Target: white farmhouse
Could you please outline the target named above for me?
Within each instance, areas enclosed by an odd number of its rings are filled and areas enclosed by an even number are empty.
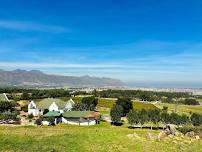
[[[59,109],[55,102],[53,102],[49,107],[49,111],[59,111]]]
[[[28,106],[28,112],[29,116],[31,114],[34,116],[38,116],[40,114],[40,110],[39,110],[34,102],[35,101],[31,101]]]
[[[72,99],[69,99],[65,106],[64,111],[71,111],[75,103]]]
[[[36,104],[34,101],[31,101],[28,106],[28,114],[33,114],[33,116],[37,116],[44,113],[42,112],[46,109],[47,109],[51,112],[55,112],[64,113],[64,111],[67,112],[67,111],[71,111],[75,103],[72,99],[68,100],[68,102],[66,103],[63,101],[59,99],[47,98],[48,99],[44,99]]]

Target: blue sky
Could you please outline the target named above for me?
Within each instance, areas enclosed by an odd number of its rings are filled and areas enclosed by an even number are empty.
[[[20,68],[29,70],[36,69],[49,73],[80,76],[86,75],[117,78],[126,81],[150,81],[154,82],[158,81],[165,82],[202,82],[202,0],[169,0],[165,1],[159,0],[96,0],[80,0],[70,1],[62,0],[58,1],[54,0],[35,0],[31,1],[23,0],[0,0],[0,69],[9,70]]]

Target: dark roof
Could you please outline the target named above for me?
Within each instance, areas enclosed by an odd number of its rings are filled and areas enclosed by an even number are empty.
[[[57,111],[56,111],[50,111],[44,115],[42,116],[47,117],[55,117],[63,115],[59,112]]]
[[[95,112],[91,111],[68,111],[70,112],[66,112],[62,114],[64,118],[65,117],[69,117],[73,118],[76,117],[74,118],[81,117],[85,117]]]

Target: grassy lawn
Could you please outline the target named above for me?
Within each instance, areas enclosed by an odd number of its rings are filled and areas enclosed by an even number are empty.
[[[133,104],[134,109],[138,110],[145,109],[145,110],[152,109],[159,109],[159,108],[152,104],[147,102],[144,102],[134,101]]]
[[[183,114],[181,113],[188,114],[191,112],[200,113],[202,113],[202,105],[198,106],[184,105],[177,105],[177,112]],[[156,105],[160,108],[163,108],[163,106],[167,106],[168,107],[168,111],[173,112],[175,111],[176,105],[174,104],[163,103],[160,103]]]
[[[23,126],[16,127],[12,127],[0,126],[0,151],[19,152],[37,151],[44,152],[50,151],[54,149],[59,152],[81,152],[87,151],[92,152],[93,151],[104,152],[140,152],[149,152],[153,151],[160,152],[168,152],[173,151],[178,152],[185,151],[196,152],[200,152],[202,144],[201,140],[192,142],[189,140],[183,140],[175,139],[162,141],[158,141],[145,138],[145,135],[149,132],[153,134],[158,134],[160,131],[141,130],[139,129],[135,130],[131,130],[126,127],[115,127],[105,123],[96,126],[84,127],[65,125],[61,125],[50,127],[21,127]],[[128,134],[132,134],[135,132],[140,138],[131,139],[127,137]]]

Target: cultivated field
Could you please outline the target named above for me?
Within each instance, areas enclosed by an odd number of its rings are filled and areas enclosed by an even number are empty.
[[[194,139],[184,139],[177,137],[172,138],[174,139],[166,139],[163,141],[159,141],[145,138],[149,131],[150,134],[157,135],[160,131],[142,130],[133,130],[129,129],[125,126],[119,127],[115,127],[105,123],[101,124],[96,126],[83,127],[66,125],[61,125],[50,127],[21,127],[23,126],[16,127],[12,127],[0,126],[0,151],[13,152],[34,152],[38,151],[43,152],[53,151],[64,152],[83,152],[87,151],[92,152],[98,151],[99,152],[153,152],[151,151],[160,152],[202,152],[202,141]],[[129,138],[128,134],[133,134],[134,132],[138,137]]]
[[[161,110],[163,107],[164,106],[168,107],[168,111],[170,112],[174,112],[176,111],[177,113],[181,113],[182,115],[182,113],[186,114],[195,113],[202,113],[202,105],[198,105],[194,106],[190,105],[177,105],[177,106],[174,104],[162,103],[160,103],[155,106],[159,107]]]

